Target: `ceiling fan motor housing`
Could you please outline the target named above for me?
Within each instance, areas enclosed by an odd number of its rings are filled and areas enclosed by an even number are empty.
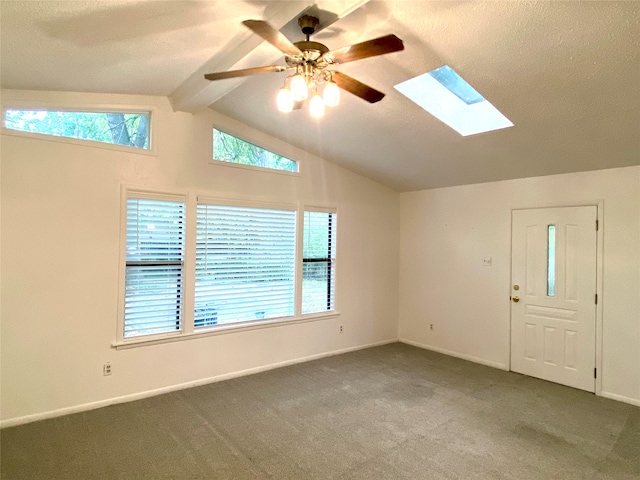
[[[308,36],[312,35],[316,30],[319,23],[318,18],[309,15],[305,15],[300,17],[298,21],[299,26],[301,27],[302,33]]]
[[[294,45],[301,51],[301,55],[289,55],[285,56],[285,60],[289,66],[297,66],[318,68],[321,69],[327,67],[326,62],[322,61],[321,57],[330,50],[322,43],[309,40],[309,38],[317,29],[319,22],[318,18],[308,15],[304,15],[298,19],[298,23],[302,31],[306,36],[306,40],[295,42]]]

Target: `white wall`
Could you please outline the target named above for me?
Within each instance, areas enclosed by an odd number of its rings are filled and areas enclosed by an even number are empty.
[[[3,105],[34,103],[61,106],[122,105],[155,105],[155,156],[2,134],[1,267],[2,283],[1,420],[8,425],[102,404],[148,392],[299,359],[397,339],[399,194],[389,189],[211,111],[196,115],[173,112],[166,98],[9,91],[2,91]],[[338,207],[338,244],[337,301],[341,317],[206,337],[123,350],[113,350],[118,312],[120,187],[123,183],[158,189],[182,189],[213,195]],[[210,165],[213,125],[302,162],[302,177],[253,171],[221,164]],[[102,363],[112,362],[113,376],[102,376]],[[344,334],[338,334],[338,324],[344,324]]]
[[[602,395],[640,405],[640,166],[625,168],[446,188],[401,194],[399,338],[403,340],[508,370],[510,351],[510,238],[512,209],[597,203],[603,201],[604,237],[602,311]],[[493,256],[493,267],[482,267],[482,258]],[[434,330],[428,328],[433,322]]]
[[[98,105],[155,106],[157,155],[153,156],[2,134],[1,219],[1,424],[9,425],[242,372],[375,343],[396,340],[399,330],[401,339],[507,369],[509,360],[510,227],[511,209],[604,201],[603,344],[602,394],[640,404],[640,167],[527,179],[400,194],[214,112],[195,115],[173,112],[165,98],[12,91],[2,91],[2,105],[35,103],[61,106]],[[337,299],[341,317],[121,350],[110,348],[116,334],[118,299],[120,188],[123,183],[158,189],[183,189],[211,195],[336,206],[339,210]],[[303,162],[303,174],[299,177],[253,171],[210,163],[212,125]],[[114,374],[103,378],[102,363],[111,360]],[[493,256],[493,267],[481,267],[482,257]],[[338,324],[345,325],[345,334],[338,334]]]

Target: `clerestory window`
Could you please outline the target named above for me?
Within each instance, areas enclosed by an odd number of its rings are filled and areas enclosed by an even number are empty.
[[[4,115],[4,128],[23,132],[99,142],[148,150],[150,146],[150,112],[134,112],[114,111],[106,112],[84,111],[72,111],[37,109],[6,109]]]
[[[213,132],[213,160],[274,170],[278,170],[286,172],[299,172],[298,162],[269,151],[227,133],[214,129]]]

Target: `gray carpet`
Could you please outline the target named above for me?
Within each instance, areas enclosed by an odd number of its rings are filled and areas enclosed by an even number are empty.
[[[401,344],[391,344],[129,403],[1,430],[1,473],[3,479],[485,479],[640,479],[640,408],[597,397],[588,393],[520,375],[486,367]]]

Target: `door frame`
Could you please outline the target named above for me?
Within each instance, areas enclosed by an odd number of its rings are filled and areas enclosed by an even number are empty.
[[[557,203],[543,203],[515,208],[511,208],[510,213],[510,236],[509,240],[510,250],[509,267],[510,265],[508,290],[510,308],[509,309],[509,339],[508,370],[511,371],[511,338],[512,332],[511,323],[511,311],[512,307],[511,296],[511,287],[513,283],[512,275],[513,271],[513,246],[512,242],[513,234],[513,211],[530,210],[548,208],[578,207],[587,206],[595,206],[597,210],[598,229],[596,233],[596,292],[598,300],[596,305],[595,328],[595,363],[597,371],[597,375],[595,381],[595,395],[601,396],[603,372],[602,363],[603,317],[603,306],[604,302],[603,287],[604,227],[605,229],[604,216],[604,199],[588,201]]]

